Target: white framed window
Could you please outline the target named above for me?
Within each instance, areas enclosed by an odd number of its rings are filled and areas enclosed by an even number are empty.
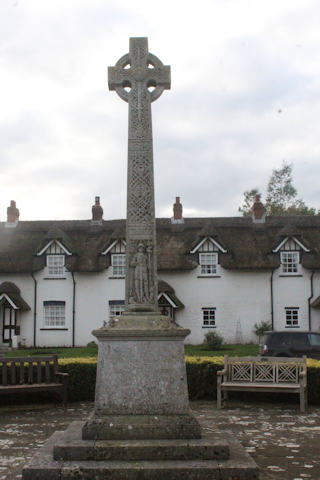
[[[293,274],[298,272],[299,258],[299,252],[290,252],[284,251],[280,253],[281,262],[282,266],[282,272],[288,274]]]
[[[124,300],[111,300],[113,301],[109,301],[109,317],[111,318],[116,316],[120,316],[125,309],[125,304]]]
[[[285,308],[286,324],[286,328],[296,328],[300,326],[299,323],[299,308],[297,307],[287,307]]]
[[[47,260],[48,276],[53,277],[60,277],[64,276],[65,255],[47,255]]]
[[[212,275],[217,273],[218,254],[216,253],[199,253],[199,259],[200,269],[201,275]]]
[[[115,277],[124,277],[126,273],[126,255],[124,254],[112,254],[111,258],[112,270],[112,275]]]
[[[44,327],[65,327],[65,301],[44,301]]]
[[[203,308],[202,309],[202,327],[206,328],[211,327],[215,327],[216,325],[216,308],[210,307],[205,307]]]

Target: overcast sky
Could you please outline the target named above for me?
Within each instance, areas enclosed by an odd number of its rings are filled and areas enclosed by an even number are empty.
[[[125,218],[128,106],[115,92],[107,89],[107,69],[129,50],[129,37],[148,36],[149,50],[171,67],[172,85],[152,106],[157,217],[171,216],[174,197],[181,196],[185,216],[237,216],[244,190],[256,187],[264,192],[272,169],[281,167],[283,160],[294,165],[293,175],[298,194],[310,206],[320,208],[320,55],[320,0],[163,0],[158,2],[129,0],[0,0],[0,220],[6,220],[6,208],[12,199],[17,201],[21,220],[46,219],[89,219],[95,195],[100,195],[105,218]]]

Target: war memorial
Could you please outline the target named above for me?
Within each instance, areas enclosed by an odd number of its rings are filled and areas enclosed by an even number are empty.
[[[240,443],[222,432],[203,436],[197,420],[190,410],[189,405],[183,342],[189,331],[180,327],[168,317],[159,313],[157,302],[157,279],[151,103],[160,97],[164,90],[170,88],[170,68],[149,52],[147,38],[131,38],[129,53],[120,58],[114,67],[109,67],[109,89],[114,91],[129,104],[127,209],[126,229],[127,261],[126,278],[126,305],[124,314],[111,320],[108,325],[93,332],[98,341],[99,348],[94,411],[88,419],[72,422],[66,431],[56,431],[23,470],[23,480],[93,480],[112,479],[141,480],[146,479],[241,480],[258,478],[258,469]]]

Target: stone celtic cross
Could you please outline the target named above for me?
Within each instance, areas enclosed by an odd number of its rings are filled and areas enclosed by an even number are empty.
[[[115,90],[121,98],[129,103],[128,160],[127,203],[126,243],[126,313],[158,312],[157,299],[156,242],[154,195],[153,153],[151,109],[151,103],[159,97],[165,89],[170,89],[170,66],[164,66],[160,60],[148,51],[148,38],[130,38],[130,44],[129,53],[120,58],[114,67],[108,67],[108,82],[110,90]]]

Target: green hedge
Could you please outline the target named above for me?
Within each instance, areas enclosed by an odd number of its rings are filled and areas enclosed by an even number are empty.
[[[190,400],[203,399],[216,400],[217,371],[223,368],[223,357],[186,357],[186,364],[189,395]],[[61,359],[59,362],[62,371],[69,373],[69,397],[70,401],[83,400],[93,400],[96,374],[96,358],[80,358],[78,359]],[[310,404],[320,405],[320,361],[308,360],[308,398]],[[287,397],[280,394],[263,394],[263,400],[274,400],[285,401]],[[262,398],[261,395],[253,393],[234,393],[239,398]],[[296,393],[292,398],[298,399]]]
[[[188,381],[189,397],[192,400],[205,399],[212,400],[216,400],[217,371],[223,369],[223,357],[186,357],[187,381]],[[66,358],[59,360],[60,370],[69,373],[69,382],[68,395],[69,401],[86,400],[93,400],[94,396],[96,375],[97,359],[96,357]],[[308,359],[308,395],[309,403],[316,405],[320,405],[320,361],[312,360]],[[286,402],[291,401],[298,402],[298,396],[291,394],[290,397],[288,395],[269,393],[266,394],[234,392],[230,394],[231,398],[246,399],[251,399]],[[52,394],[43,394],[35,393],[27,396],[23,395],[0,395],[0,405],[4,405],[9,403],[23,403],[27,401],[36,402],[42,399],[52,399]],[[0,370],[0,381],[1,379],[1,368]]]

